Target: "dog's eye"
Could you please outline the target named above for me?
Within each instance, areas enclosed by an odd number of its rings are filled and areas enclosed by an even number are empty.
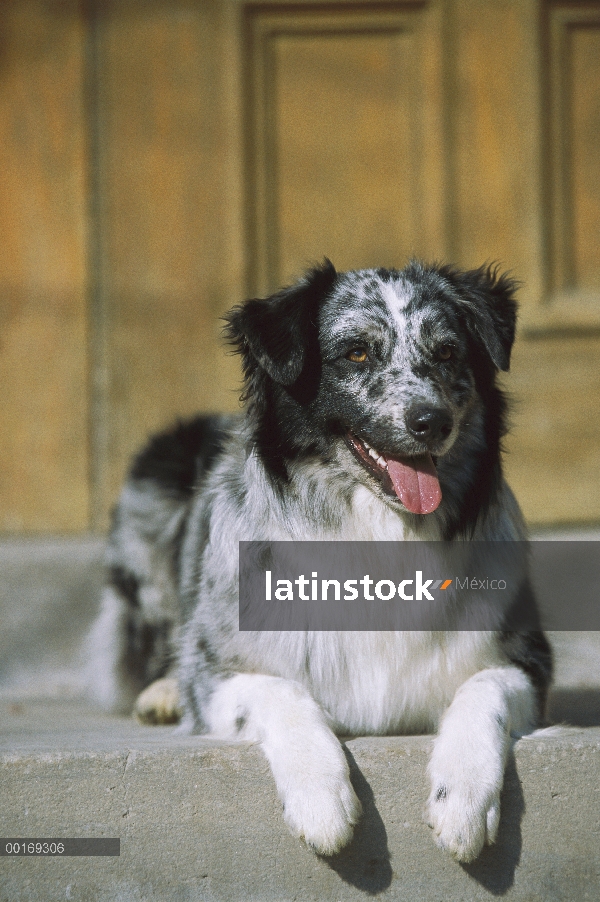
[[[437,358],[443,361],[448,361],[453,355],[453,349],[451,345],[441,345],[437,350]]]
[[[365,362],[368,358],[368,354],[364,348],[353,348],[346,354],[346,358],[350,361],[356,363],[361,363]]]

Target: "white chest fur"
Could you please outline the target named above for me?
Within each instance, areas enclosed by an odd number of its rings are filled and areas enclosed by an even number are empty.
[[[302,683],[325,711],[333,729],[341,735],[427,732],[435,730],[443,713],[461,684],[480,669],[502,663],[492,633],[472,632],[451,633],[433,632],[328,632],[278,634],[275,640],[267,632],[258,637],[254,652],[263,664],[261,670]]]

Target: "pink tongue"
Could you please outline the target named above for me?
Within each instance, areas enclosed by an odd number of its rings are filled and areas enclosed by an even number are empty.
[[[426,453],[415,457],[398,460],[387,458],[387,468],[397,496],[408,510],[417,514],[427,514],[436,510],[442,499],[441,489],[436,469],[430,454]]]

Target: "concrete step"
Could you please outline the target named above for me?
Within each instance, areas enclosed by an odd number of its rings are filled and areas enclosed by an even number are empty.
[[[488,900],[494,898],[547,902],[600,899],[600,728],[555,728],[518,742],[507,772],[498,842],[471,865],[461,867],[436,848],[421,815],[427,791],[426,764],[431,739],[423,736],[357,739],[346,744],[354,785],[366,811],[351,846],[333,859],[320,859],[287,833],[267,763],[258,748],[245,743],[224,743],[200,737],[174,737],[172,727],[142,727],[129,719],[98,715],[76,701],[28,699],[1,703],[0,764],[2,771],[1,835],[5,837],[120,837],[121,857],[33,858],[0,858],[0,901],[52,902],[65,899],[95,902],[235,900],[358,900],[377,896],[391,900]]]
[[[95,613],[102,573],[99,539],[0,542],[0,765],[2,769],[1,837],[121,837],[119,858],[0,858],[0,902],[63,900],[189,902],[200,900],[350,900],[374,897],[395,900],[479,900],[497,898],[532,901],[600,899],[600,639],[597,633],[555,633],[551,637],[558,655],[557,682],[550,707],[554,720],[568,724],[519,741],[508,767],[498,843],[472,865],[461,867],[436,848],[421,815],[427,793],[426,764],[431,737],[363,738],[346,743],[354,784],[366,812],[350,847],[334,859],[319,859],[288,834],[267,764],[257,747],[196,737],[180,738],[168,727],[142,727],[129,718],[110,717],[92,710],[80,699],[79,642]]]
[[[103,575],[102,559],[104,542],[101,538],[87,537],[83,538],[17,539],[0,541],[0,690],[28,694],[77,694],[81,689],[79,650],[82,637],[88,629],[97,610]]]

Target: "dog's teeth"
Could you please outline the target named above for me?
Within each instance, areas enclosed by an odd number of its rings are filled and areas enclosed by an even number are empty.
[[[382,456],[377,457],[377,462],[380,466],[385,468],[387,466],[387,462],[385,458]]]
[[[378,460],[379,455],[378,454],[373,448],[369,448],[369,454],[373,459]]]
[[[363,444],[366,449],[369,450],[371,449],[371,447],[367,442],[363,440]]]

